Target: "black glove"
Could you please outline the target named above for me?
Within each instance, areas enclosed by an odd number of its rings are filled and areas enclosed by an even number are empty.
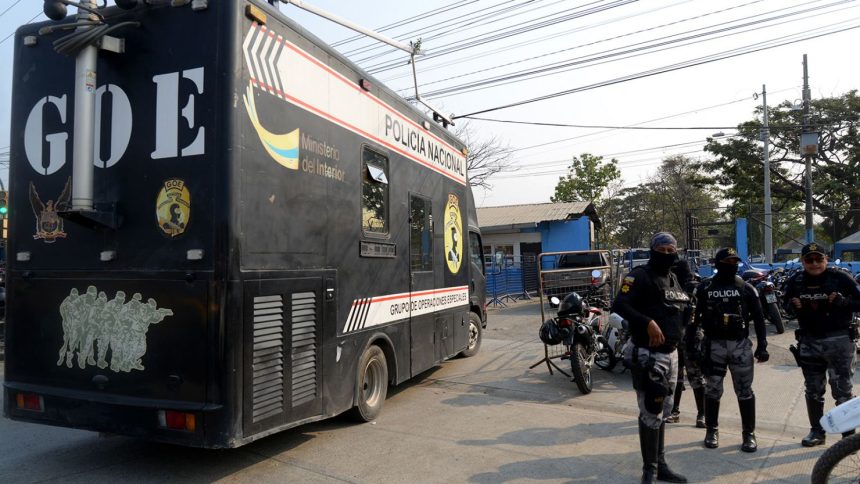
[[[836,293],[835,297],[834,298],[831,303],[833,306],[838,307],[842,307],[847,305],[848,303],[848,299],[844,297],[841,293]]]
[[[763,363],[769,361],[769,354],[766,349],[767,344],[758,344],[754,353],[754,356],[759,363]]]

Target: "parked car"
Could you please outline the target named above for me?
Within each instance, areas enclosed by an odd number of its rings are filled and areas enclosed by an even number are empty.
[[[638,266],[646,264],[650,257],[650,249],[646,248],[632,248],[627,251],[624,256],[625,266],[628,271]]]
[[[590,251],[580,251],[547,253],[541,254],[540,271],[543,293],[546,297],[557,296],[561,298],[573,291],[579,292],[587,290],[591,287],[603,284],[611,279],[611,262],[610,253],[605,250],[592,250]],[[604,290],[607,302],[611,284],[606,284]]]

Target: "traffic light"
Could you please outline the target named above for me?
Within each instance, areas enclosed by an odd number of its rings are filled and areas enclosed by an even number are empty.
[[[0,215],[4,218],[8,215],[8,192],[4,190],[0,192]]]

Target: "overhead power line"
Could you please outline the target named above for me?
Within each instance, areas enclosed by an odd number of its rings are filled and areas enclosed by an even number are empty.
[[[440,14],[452,10],[477,2],[478,0],[460,0],[437,8],[429,10],[404,19],[399,20],[389,24],[373,29],[378,32],[385,32],[393,29],[419,20],[423,20]],[[368,39],[367,35],[361,34],[356,34],[352,36],[332,43],[331,47],[337,47],[359,40]]]
[[[17,0],[8,7],[2,12],[0,12],[0,17],[1,17],[18,4],[23,0]]]
[[[777,16],[690,35],[674,39],[672,37],[702,30],[697,28],[680,34],[675,34],[582,56],[560,62],[556,62],[540,66],[446,87],[431,91],[423,90],[423,96],[429,99],[438,98],[443,96],[471,92],[485,88],[496,87],[526,80],[530,80],[588,67],[626,60],[677,48],[690,46],[765,28],[769,28],[801,20],[806,21],[816,16],[835,13],[831,12],[823,12],[815,15],[792,19],[764,26],[759,25],[775,20],[799,15],[856,0],[844,0],[828,5]],[[831,27],[847,21],[843,21],[816,29]],[[577,47],[588,46],[593,44],[583,44]],[[761,43],[745,46],[749,48]],[[731,32],[737,29],[744,29],[737,32]],[[726,23],[736,22],[736,19]],[[781,37],[785,39],[792,35]],[[780,40],[776,38],[768,41]]]
[[[693,0],[681,0],[677,3],[671,4],[663,4],[651,9],[623,15],[589,24],[584,26],[578,26],[572,29],[556,33],[550,34],[530,40],[526,40],[492,50],[481,52],[467,56],[444,62],[431,65],[422,65],[421,72],[424,73],[478,59],[482,59],[488,56],[502,52],[525,48],[531,45],[572,34],[579,33],[592,29],[605,26],[614,23],[672,8]],[[382,79],[383,82],[388,82],[411,76],[411,72],[409,72]],[[764,0],[755,0],[750,3],[756,3]],[[501,64],[495,68],[504,66],[509,64]],[[421,85],[432,84],[430,83],[425,83]]]
[[[660,127],[638,126],[622,126],[600,125],[587,125],[541,122],[528,121],[506,120],[470,116],[469,119],[510,124],[520,124],[540,126],[565,127],[576,128],[598,129],[643,130],[710,130],[737,129],[737,126],[692,126]],[[771,129],[782,129],[787,128],[784,126],[770,126]],[[799,124],[798,126],[791,126],[794,128],[800,128]]]
[[[548,18],[560,14],[557,13],[535,19],[525,24],[506,27],[472,37],[434,49],[430,54],[421,57],[417,62],[423,62],[427,60],[503,39],[508,39],[519,35],[598,13],[632,3],[637,0],[616,0],[612,3],[566,14],[553,18]],[[365,66],[365,69],[374,74],[402,66],[402,60],[388,62]]]
[[[426,89],[429,85],[464,77],[505,67],[555,55],[574,50],[644,33],[726,12],[760,2],[763,0],[754,0],[754,1],[681,19],[671,22],[621,34],[578,45],[501,64],[497,64],[490,67],[456,75],[434,81],[422,83],[422,88]],[[487,52],[435,66],[422,67],[422,74],[440,67],[446,67],[501,51],[521,48],[524,44],[517,44],[513,46],[507,46],[492,52]],[[580,27],[564,33],[579,32],[595,27],[656,11],[667,7],[663,6],[660,8],[621,17],[583,27]],[[549,37],[557,36],[560,34],[554,34],[537,40],[542,41]],[[406,76],[405,74],[391,79],[396,79]],[[726,23],[735,22],[733,20]],[[745,18],[754,18],[754,16]]]
[[[454,17],[428,27],[423,27],[398,35],[397,39],[405,42],[418,37],[425,43],[445,37],[451,34],[461,34],[478,27],[488,25],[505,20],[513,16],[522,15],[528,12],[544,8],[549,5],[540,5],[535,7],[534,3],[541,0],[526,0],[522,3],[511,5],[503,5],[511,1],[507,0],[498,4],[486,7]],[[370,59],[378,61],[390,54],[399,52],[396,48],[392,48],[385,44],[376,43],[364,47],[345,52],[343,54],[351,57],[357,64]],[[367,54],[379,50],[371,56],[355,60],[354,56],[360,54]],[[444,46],[435,45],[433,49],[437,50]],[[516,15],[507,15],[515,11],[519,11]],[[558,0],[554,4],[566,0]]]
[[[693,59],[609,80],[544,95],[477,111],[462,115],[453,116],[453,119],[468,118],[477,115],[532,103],[552,99],[558,97],[643,78],[727,59],[804,41],[857,29],[860,24],[844,28],[777,43],[772,45],[755,48],[749,48],[745,51],[736,49]]]
[[[26,24],[30,23],[37,19],[39,16],[43,15],[43,12],[38,12],[38,13],[25,23]],[[12,32],[0,41],[0,45],[1,45],[15,34],[15,30],[12,31],[14,32]]]

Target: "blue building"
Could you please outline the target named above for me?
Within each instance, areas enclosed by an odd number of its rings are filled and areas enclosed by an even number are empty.
[[[594,249],[595,239],[595,230],[602,226],[593,205],[587,202],[570,202],[568,203],[549,203],[477,208],[478,223],[481,230],[485,255],[494,255],[500,253],[518,260],[524,254],[537,254],[543,252],[586,250]]]

